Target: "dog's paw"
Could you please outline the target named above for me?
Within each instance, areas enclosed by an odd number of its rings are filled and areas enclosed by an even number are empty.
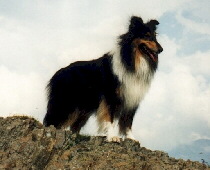
[[[115,142],[120,143],[121,141],[121,140],[118,136],[114,136],[112,137],[107,137],[107,141],[110,142]]]
[[[127,135],[126,133],[125,139],[129,139],[134,141],[138,141],[134,138],[132,131],[130,130],[128,130]]]
[[[134,141],[138,141],[132,136],[126,136],[125,139],[129,139]]]

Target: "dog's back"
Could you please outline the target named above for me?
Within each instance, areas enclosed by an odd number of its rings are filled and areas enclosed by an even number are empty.
[[[59,70],[55,74],[51,79],[47,87],[48,91],[48,100],[47,113],[44,119],[44,125],[46,126],[53,125],[57,128],[61,128],[63,126],[71,126],[72,132],[78,132],[88,119],[97,109],[101,100],[103,95],[112,96],[106,93],[111,93],[113,88],[114,90],[116,85],[117,87],[117,82],[112,73],[111,66],[111,56],[107,54],[102,57],[98,59],[90,61],[81,61],[73,63],[66,67]]]

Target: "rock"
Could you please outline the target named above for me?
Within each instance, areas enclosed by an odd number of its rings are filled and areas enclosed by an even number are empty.
[[[44,127],[41,123],[34,119],[24,116],[13,116],[15,117],[0,118],[0,169],[46,169],[52,170],[56,169],[132,169],[155,170],[177,170],[181,169],[186,170],[188,169],[193,170],[201,170],[208,169],[207,166],[198,162],[186,161],[180,159],[170,158],[167,153],[160,151],[152,151],[143,147],[141,147],[139,142],[128,139],[126,139],[120,143],[108,143],[105,137],[99,136],[85,136],[73,134],[68,130],[60,130],[56,129],[52,126],[48,127]]]

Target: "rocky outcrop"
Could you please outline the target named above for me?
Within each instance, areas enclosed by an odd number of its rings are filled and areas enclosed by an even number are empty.
[[[67,130],[58,130],[51,126],[46,128],[41,123],[34,119],[24,116],[13,116],[15,117],[0,118],[0,169],[38,169],[36,170],[47,169],[51,170],[58,169],[127,169],[160,170],[168,169],[169,170],[199,170],[208,169],[207,166],[198,162],[186,161],[169,157],[168,154],[160,151],[152,151],[140,146],[140,143],[128,139],[120,143],[109,143],[102,137],[83,136],[74,134]]]

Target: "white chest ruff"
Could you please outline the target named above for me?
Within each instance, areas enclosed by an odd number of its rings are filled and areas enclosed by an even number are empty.
[[[122,93],[125,103],[126,107],[129,108],[137,107],[139,104],[143,99],[150,86],[150,82],[146,82],[140,79],[141,80],[136,80],[136,78],[132,77],[127,77],[123,80],[122,85]]]
[[[121,86],[121,95],[123,98],[126,108],[131,109],[138,106],[139,104],[143,99],[150,86],[152,78],[153,78],[153,73],[150,68],[148,62],[142,57],[141,56],[141,61],[139,67],[139,68],[136,73],[132,73],[128,72],[122,63],[119,56],[118,55],[113,57],[113,69],[114,73],[118,76],[118,78],[122,85]]]

